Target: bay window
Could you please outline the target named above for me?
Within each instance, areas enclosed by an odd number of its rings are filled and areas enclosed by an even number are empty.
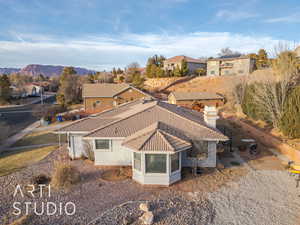
[[[146,172],[147,173],[166,173],[167,171],[167,155],[165,154],[145,154]]]

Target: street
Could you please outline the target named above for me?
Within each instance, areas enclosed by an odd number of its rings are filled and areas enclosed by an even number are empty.
[[[33,115],[35,111],[39,111],[39,110],[46,105],[42,106],[39,101],[38,103],[21,106],[2,108],[0,108],[0,131],[5,132],[9,132],[0,136],[10,136],[14,134],[28,126],[38,120],[38,118]],[[55,96],[51,96],[44,100],[45,105],[46,104],[53,104],[55,101]]]

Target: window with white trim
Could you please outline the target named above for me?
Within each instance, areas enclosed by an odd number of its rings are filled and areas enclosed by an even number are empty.
[[[108,150],[110,149],[111,141],[108,139],[96,139],[95,142],[95,149],[98,150]]]
[[[146,169],[146,173],[166,173],[167,171],[167,155],[165,154],[145,154],[145,160],[146,166],[145,164]]]

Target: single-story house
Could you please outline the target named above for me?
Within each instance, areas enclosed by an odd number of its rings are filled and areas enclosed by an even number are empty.
[[[224,105],[225,98],[221,95],[216,93],[206,92],[171,92],[168,97],[168,101],[170,104],[174,104],[194,109],[203,110],[205,106],[213,106],[218,107]]]
[[[89,117],[77,121],[58,130],[57,134],[67,134],[69,155],[73,159],[93,154],[95,165],[126,166],[131,166],[134,180],[141,184],[168,185],[180,180],[182,167],[216,167],[216,147],[218,142],[227,140],[229,139],[216,128],[217,112],[215,107],[206,107],[204,113],[199,112],[189,109],[153,99],[141,99],[123,104],[117,107]]]
[[[150,96],[148,94],[136,88],[125,83],[116,84],[114,83],[97,83],[95,84],[83,84],[83,93],[82,95],[84,103],[84,107],[85,111],[94,113],[95,112],[100,112],[108,109],[113,108],[123,103]]]

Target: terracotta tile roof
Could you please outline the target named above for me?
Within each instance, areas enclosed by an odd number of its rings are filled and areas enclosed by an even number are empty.
[[[202,59],[196,59],[182,55],[178,56],[176,56],[166,59],[165,62],[168,63],[174,62],[175,63],[181,62],[182,60],[186,60],[186,62],[197,63],[206,63],[206,61]]]
[[[190,140],[182,133],[175,129],[161,122],[157,122],[143,129],[138,131],[125,139],[122,144],[126,147],[136,150],[141,151],[157,151],[162,152],[160,151],[174,152],[186,149],[192,147]]]
[[[248,56],[240,56],[238,57],[229,57],[225,58],[227,57],[221,58],[223,57],[209,59],[206,61],[232,61],[240,59],[250,59],[250,57]]]
[[[130,88],[130,87],[128,84],[124,83],[117,84],[107,83],[97,83],[95,84],[83,84],[83,97],[113,97],[118,94]]]
[[[176,100],[201,100],[218,99],[224,99],[224,97],[216,93],[204,92],[173,92],[169,95],[173,95],[174,96]]]
[[[118,119],[110,123],[100,127],[90,133],[85,137],[127,137],[159,121],[171,126],[185,134],[189,139],[212,140],[227,140],[229,139],[216,129],[211,128],[207,126],[203,119],[203,113],[198,112],[174,105],[154,100],[146,103],[141,103],[134,106],[126,112],[120,114],[123,118]]]

